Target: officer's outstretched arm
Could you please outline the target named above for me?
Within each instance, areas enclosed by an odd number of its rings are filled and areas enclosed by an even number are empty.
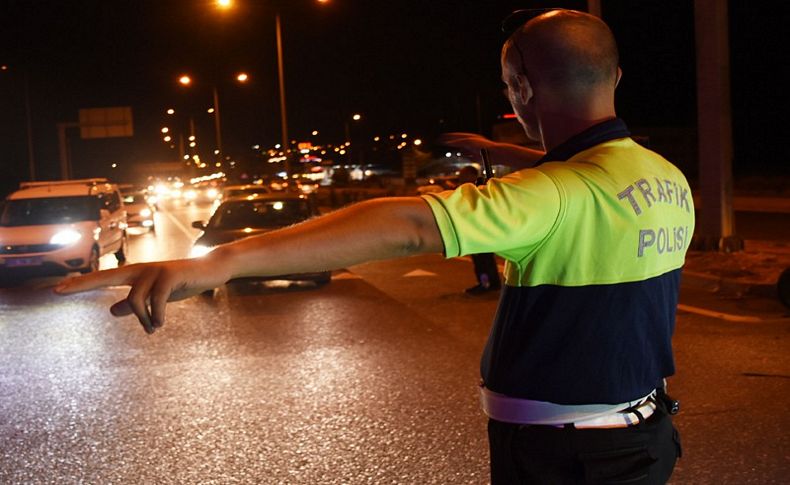
[[[428,204],[419,197],[373,199],[290,227],[220,246],[202,258],[135,264],[65,280],[54,290],[59,294],[68,294],[107,286],[124,285],[132,286],[128,296],[111,307],[112,314],[116,316],[134,314],[149,334],[165,322],[165,303],[189,297],[220,285],[233,278],[248,276],[269,276],[337,269],[372,260],[393,258],[421,253],[443,252],[443,245],[439,231]]]

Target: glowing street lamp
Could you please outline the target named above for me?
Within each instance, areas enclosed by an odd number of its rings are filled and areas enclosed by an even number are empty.
[[[192,85],[191,84],[192,80],[191,79],[188,75],[183,75],[179,78],[178,82],[183,85],[186,86]]]
[[[243,73],[238,73],[236,77],[236,80],[242,83],[246,82],[248,79],[249,78],[247,74],[242,72]]]

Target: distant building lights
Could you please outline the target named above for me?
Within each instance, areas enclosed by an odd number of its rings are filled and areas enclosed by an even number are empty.
[[[407,138],[408,135],[406,133],[402,133],[404,134],[401,134],[401,138],[403,139]]]
[[[186,75],[182,75],[179,79],[178,82],[183,85],[186,86],[190,85],[192,81],[190,77]]]
[[[361,115],[359,114],[354,114],[352,117],[353,120],[355,121],[359,121],[361,119]]]
[[[217,149],[215,149],[214,152],[215,155],[219,155],[220,153],[221,152]]]
[[[164,134],[169,132],[169,128],[167,127],[163,127],[161,130],[162,133]]]
[[[170,142],[172,138],[170,138],[172,137],[168,135],[163,138],[163,140],[166,142]]]
[[[422,140],[420,139],[415,139],[413,143],[414,143],[414,145],[418,146],[422,144]]]
[[[380,137],[378,136],[376,136],[372,139],[376,142],[380,141]]]
[[[208,108],[207,111],[209,114],[213,114],[215,110],[214,110],[213,106],[212,108]]]
[[[319,130],[313,130],[312,133],[313,136],[317,136],[319,132],[317,131]]]
[[[196,146],[196,142],[192,141],[194,142],[190,142],[189,145],[190,147],[194,148]]]
[[[452,153],[450,152],[446,152],[445,156],[448,158],[452,157]]]
[[[168,115],[172,115],[175,114],[175,110],[171,108],[166,111]]]
[[[242,72],[242,73],[237,74],[236,79],[238,81],[243,83],[247,81],[248,81],[249,78],[247,74]]]

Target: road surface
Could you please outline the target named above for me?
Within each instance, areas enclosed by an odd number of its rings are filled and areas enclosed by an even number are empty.
[[[0,290],[0,483],[57,483],[488,484],[486,422],[477,402],[478,360],[496,305],[496,294],[469,298],[462,290],[475,282],[469,260],[423,256],[357,266],[334,274],[332,283],[322,288],[305,285],[225,286],[212,298],[198,297],[169,305],[167,326],[149,337],[132,318],[115,319],[108,314],[108,306],[125,295],[123,287],[66,297],[53,296],[50,287],[58,278],[35,279],[20,287]],[[702,292],[683,292],[684,305],[757,318],[746,324],[680,310],[675,340],[678,374],[670,381],[670,391],[682,400],[683,412],[675,419],[682,435],[684,452],[671,483],[759,484],[786,483],[789,470],[786,405],[790,390],[789,322],[775,302],[756,300],[722,301]],[[191,220],[206,219],[208,208],[173,206],[157,215],[158,233],[132,236],[130,247],[131,262],[184,257],[198,232],[190,227]],[[113,266],[112,256],[101,260],[104,268]]]

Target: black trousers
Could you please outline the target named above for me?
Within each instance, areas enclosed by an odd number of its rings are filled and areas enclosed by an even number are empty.
[[[493,253],[471,254],[474,267],[474,270],[479,284],[489,287],[499,288],[501,284],[497,264]]]
[[[491,462],[491,485],[505,485],[538,484],[543,485],[566,484],[627,484],[631,485],[662,484],[667,482],[681,453],[679,436],[667,412],[659,405],[654,414],[641,423],[627,428],[595,429],[558,428],[550,426],[519,425],[490,420],[488,428]]]

